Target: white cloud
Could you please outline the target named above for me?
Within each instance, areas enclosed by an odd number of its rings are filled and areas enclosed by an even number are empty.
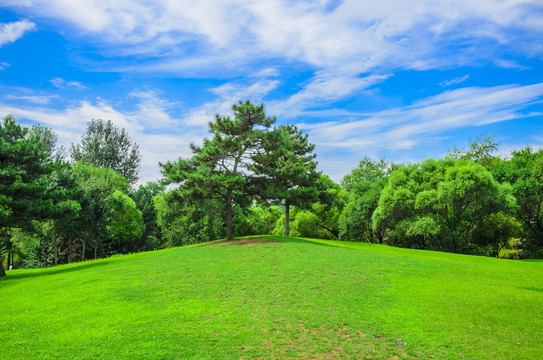
[[[536,0],[412,0],[384,0],[377,2],[347,0],[330,5],[329,1],[309,2],[296,2],[281,0],[249,2],[242,0],[211,1],[167,0],[148,1],[119,0],[114,2],[103,0],[76,1],[66,0],[4,0],[5,5],[37,16],[58,20],[59,27],[68,25],[71,31],[63,31],[78,41],[89,40],[108,60],[86,64],[102,71],[166,73],[184,77],[212,77],[229,80],[241,77],[256,78],[277,76],[282,65],[296,64],[316,74],[304,84],[302,89],[288,99],[269,105],[282,114],[296,114],[309,109],[321,101],[330,103],[352,95],[386,78],[399,69],[439,69],[457,66],[476,66],[487,63],[505,67],[522,67],[507,58],[513,54],[527,54],[532,57],[543,56],[543,47],[535,45],[543,35],[543,11]],[[204,124],[215,111],[225,109],[222,101],[195,109],[188,124]],[[443,82],[443,86],[458,84],[467,77]],[[483,45],[483,51],[473,51]],[[232,104],[231,98],[224,101]]]
[[[40,104],[42,105],[49,104],[53,99],[57,99],[60,97],[57,95],[20,95],[8,94],[4,96],[4,98],[10,100],[20,100],[36,104]]]
[[[25,19],[21,21],[16,22],[6,23],[0,24],[0,47],[6,44],[14,42],[22,37],[24,33],[35,29],[36,28],[36,24],[32,22]]]
[[[0,62],[0,70],[4,70],[7,67],[12,66],[8,63],[4,62]]]
[[[530,51],[522,46],[526,31],[541,35],[543,28],[543,16],[536,1],[504,0],[448,0],[437,2],[430,0],[363,2],[356,0],[346,0],[330,11],[328,2],[295,2],[276,0],[261,2],[248,2],[241,0],[217,1],[205,0],[196,3],[192,1],[137,1],[121,0],[113,2],[104,0],[75,1],[65,0],[6,0],[5,5],[67,23],[75,30],[75,36],[90,37],[107,52],[109,45],[115,45],[115,54],[146,54],[154,59],[159,54],[170,54],[163,61],[150,65],[154,71],[159,67],[172,70],[196,65],[194,61],[201,58],[219,65],[225,58],[235,60],[237,64],[258,63],[263,59],[284,59],[301,61],[323,69],[350,64],[358,64],[361,73],[373,68],[392,67],[419,68],[467,60],[458,53],[462,49],[446,50],[451,43],[471,45],[480,40],[491,40],[513,51]],[[471,57],[484,58],[489,54],[471,53],[468,45],[465,52]],[[435,55],[444,51],[454,55],[444,59]]]
[[[415,139],[425,135],[433,135],[460,128],[472,126],[480,126],[503,121],[538,115],[533,113],[525,113],[521,111],[533,103],[543,100],[543,83],[526,86],[518,86],[514,85],[485,88],[466,88],[449,91],[424,99],[417,101],[412,105],[369,114],[365,118],[355,121],[345,121],[325,122],[313,125],[301,124],[314,138],[322,139],[329,145],[340,147],[349,147],[356,143],[384,148],[389,147],[413,147]]]
[[[278,80],[261,79],[251,84],[246,82],[236,81],[226,83],[210,90],[214,94],[218,97],[216,100],[206,103],[199,107],[191,111],[189,115],[185,118],[185,123],[190,126],[196,126],[203,127],[213,120],[216,114],[225,115],[229,115],[232,111],[232,105],[241,100],[250,100],[255,104],[259,104],[266,95],[272,90],[278,86],[279,82]],[[267,115],[273,115],[269,110]]]
[[[61,78],[57,77],[50,80],[50,81],[54,87],[61,89],[72,88],[81,89],[87,89],[84,85],[79,82],[73,81],[67,81]]]
[[[364,77],[358,77],[356,73],[340,71],[336,71],[327,72],[320,72],[306,83],[302,90],[283,101],[269,101],[269,108],[272,114],[286,118],[293,118],[298,116],[305,110],[314,106],[324,106],[366,89],[378,83],[385,81],[391,75],[372,75]]]
[[[469,75],[465,75],[461,77],[458,77],[454,79],[450,80],[445,80],[442,82],[438,84],[443,87],[447,87],[453,85],[455,85],[461,83],[465,81],[469,78]]]
[[[543,83],[526,86],[513,85],[484,88],[466,88],[449,91],[418,101],[411,105],[373,113],[354,121],[342,120],[323,122],[316,124],[298,124],[298,127],[308,133],[312,142],[316,144],[319,157],[324,163],[334,164],[335,173],[330,173],[334,179],[339,180],[361,158],[362,154],[375,157],[391,151],[403,151],[405,157],[410,156],[409,150],[421,144],[426,145],[440,143],[438,139],[449,132],[462,128],[488,125],[494,123],[523,118],[543,115],[524,111],[531,105],[543,101]],[[356,114],[349,114],[345,119],[356,118]],[[442,154],[426,153],[426,156],[441,156]],[[438,149],[437,145],[428,147]]]
[[[137,110],[132,113],[132,118],[140,124],[145,124],[146,127],[153,128],[160,128],[171,127],[180,122],[180,119],[172,118],[168,112],[170,110],[175,106],[179,104],[178,102],[173,102],[160,98],[156,91],[149,90],[145,91],[137,90],[130,93],[129,97],[135,98],[139,100],[136,106]]]

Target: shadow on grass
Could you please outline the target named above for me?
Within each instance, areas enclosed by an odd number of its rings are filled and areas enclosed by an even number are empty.
[[[3,277],[0,277],[0,283],[4,281],[46,276],[67,273],[77,271],[79,271],[104,265],[108,263],[108,261],[104,261],[96,262],[92,262],[76,264],[64,265],[57,267],[42,269],[27,269],[22,272],[17,272],[13,273],[10,271],[6,272],[7,276]]]
[[[532,291],[543,292],[543,288],[539,287],[535,287],[525,286],[524,287],[520,287],[520,289]]]

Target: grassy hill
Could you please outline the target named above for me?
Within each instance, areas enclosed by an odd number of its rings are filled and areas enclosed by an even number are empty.
[[[540,359],[543,353],[543,261],[515,261],[393,248],[377,245],[275,237],[266,237],[259,240],[239,240],[122,256],[41,270],[13,270],[0,283],[0,299],[2,310],[0,325],[0,359],[171,359],[194,358],[211,359],[248,358],[364,359]]]

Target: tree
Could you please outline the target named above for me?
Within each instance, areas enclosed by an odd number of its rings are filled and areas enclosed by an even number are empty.
[[[377,207],[379,198],[390,174],[398,166],[381,159],[375,162],[366,156],[360,161],[359,165],[343,178],[342,183],[342,187],[350,193],[349,200],[340,218],[340,231],[339,236],[340,240],[374,242],[375,237],[379,243],[383,243],[383,235],[382,228],[372,229],[372,219],[373,213]]]
[[[109,236],[113,239],[119,253],[124,253],[135,250],[134,244],[143,235],[144,227],[143,217],[141,211],[137,209],[135,202],[128,196],[117,190],[108,199],[107,229]]]
[[[153,197],[154,204],[157,217],[157,224],[160,229],[162,235],[161,240],[162,240],[161,247],[164,248],[192,244],[214,240],[224,236],[225,232],[224,221],[224,203],[216,199],[201,199],[197,201],[193,201],[188,198],[177,197],[178,192],[171,191],[166,193]]]
[[[247,218],[249,230],[246,235],[271,235],[275,227],[277,222],[283,215],[283,211],[277,206],[258,206],[256,207],[248,207],[248,213]]]
[[[147,184],[139,186],[137,190],[129,195],[135,202],[138,209],[142,212],[145,229],[141,239],[141,244],[137,245],[138,250],[152,250],[158,247],[160,242],[160,229],[157,224],[157,217],[153,199],[154,197],[159,195],[165,191],[165,187],[158,182],[148,182]]]
[[[491,214],[483,220],[481,224],[476,228],[474,230],[473,239],[474,245],[480,248],[482,255],[499,257],[501,249],[502,250],[510,247],[510,240],[520,234],[522,229],[522,225],[514,216],[500,212]]]
[[[512,158],[508,161],[497,162],[493,168],[494,175],[499,182],[511,184],[513,193],[517,201],[516,216],[524,225],[526,235],[523,245],[529,256],[534,257],[539,257],[543,256],[543,150],[535,151],[529,147],[512,152]]]
[[[508,214],[514,209],[515,201],[508,184],[500,184],[494,180],[490,172],[482,166],[468,160],[454,160],[449,158],[441,160],[429,159],[421,163],[400,167],[392,173],[380,197],[378,206],[373,215],[373,229],[381,228],[385,223],[392,236],[391,243],[400,246],[456,252],[470,252],[474,242],[473,233],[490,215],[501,212]]]
[[[84,192],[85,202],[82,211],[78,219],[81,233],[85,236],[89,235],[94,241],[94,258],[98,258],[98,249],[102,244],[103,237],[107,234],[108,219],[111,219],[110,212],[110,203],[111,197],[117,190],[125,194],[129,194],[130,186],[128,181],[123,175],[118,173],[111,169],[105,168],[97,168],[87,164],[79,163],[74,166],[74,170],[80,189]]]
[[[266,132],[276,120],[265,116],[264,105],[253,105],[250,101],[240,102],[233,106],[234,118],[224,117],[217,114],[215,121],[209,124],[209,130],[214,136],[210,139],[204,139],[203,146],[190,145],[194,157],[187,159],[180,158],[176,163],[168,162],[160,165],[163,169],[166,184],[179,184],[180,197],[186,197],[194,199],[220,199],[225,202],[226,220],[226,235],[228,239],[233,239],[232,212],[233,205],[249,193],[248,185],[251,174],[250,168],[254,157],[261,145]]]
[[[81,139],[81,144],[71,145],[71,157],[76,162],[81,162],[89,164],[95,167],[103,167],[112,169],[126,177],[129,181],[133,185],[138,179],[138,171],[141,161],[141,157],[138,144],[131,141],[125,129],[120,129],[115,126],[111,120],[105,121],[100,119],[94,120],[88,123],[88,127]]]
[[[319,193],[318,182],[320,173],[316,171],[317,164],[314,152],[314,145],[309,143],[308,136],[303,134],[293,125],[279,126],[264,138],[262,150],[254,156],[254,161],[251,167],[257,175],[254,179],[254,185],[258,190],[259,196],[265,199],[277,200],[284,203],[285,209],[285,236],[289,236],[290,210],[290,205],[308,205],[317,200]]]
[[[318,202],[311,203],[309,209],[318,219],[317,227],[321,228],[327,236],[324,237],[329,238],[338,239],[340,226],[340,217],[347,203],[349,195],[342,187],[333,181],[325,174],[321,174],[316,186],[319,192]]]
[[[65,245],[68,250],[68,262],[73,262],[74,256],[74,240],[80,233],[81,229],[86,225],[80,218],[87,210],[88,198],[80,186],[77,176],[74,172],[72,165],[62,161],[52,173],[47,176],[47,182],[51,188],[55,188],[65,199],[70,200],[73,207],[71,212],[66,211],[62,217],[51,218],[46,220],[49,224],[49,236],[53,241],[53,253],[54,257],[53,264],[55,267],[58,263],[59,244],[61,246],[61,241],[65,240]],[[46,250],[45,259],[47,259],[47,248]],[[48,242],[47,236],[44,240]],[[46,242],[45,246],[49,245]]]
[[[30,132],[27,128],[20,126],[12,116],[6,116],[0,126],[0,230],[9,227],[31,228],[33,220],[57,216],[73,206],[72,202],[66,200],[59,191],[46,181],[46,176],[52,173],[55,168],[55,164],[51,159],[50,154],[44,148],[39,136]],[[5,276],[5,271],[0,260],[0,276]]]
[[[329,239],[333,238],[330,233],[320,226],[320,221],[317,215],[309,210],[305,210],[301,208],[293,206],[292,209],[290,219],[290,235],[288,236],[299,237],[314,238]],[[285,214],[277,222],[275,228],[272,233],[274,235],[280,235],[284,234],[284,230]]]
[[[52,159],[53,160],[58,162],[64,159],[66,150],[63,146],[57,147],[57,136],[50,128],[43,126],[39,124],[35,124],[30,127],[29,133],[38,136],[45,152],[49,154]]]
[[[493,154],[498,150],[500,143],[495,141],[496,134],[490,134],[486,133],[483,135],[479,136],[474,139],[471,139],[467,147],[459,148],[453,145],[453,149],[450,151],[449,156],[457,160],[461,159],[468,160],[472,160],[488,168],[496,158]]]

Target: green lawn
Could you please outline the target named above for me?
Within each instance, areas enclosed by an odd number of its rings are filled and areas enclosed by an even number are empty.
[[[376,245],[274,237],[281,242],[213,243],[117,257],[42,270],[13,270],[0,283],[0,299],[2,306],[0,325],[0,359],[181,359],[190,358],[207,359],[250,358],[355,359],[364,358],[393,359],[542,359],[543,352],[543,261],[516,261],[402,249]]]

